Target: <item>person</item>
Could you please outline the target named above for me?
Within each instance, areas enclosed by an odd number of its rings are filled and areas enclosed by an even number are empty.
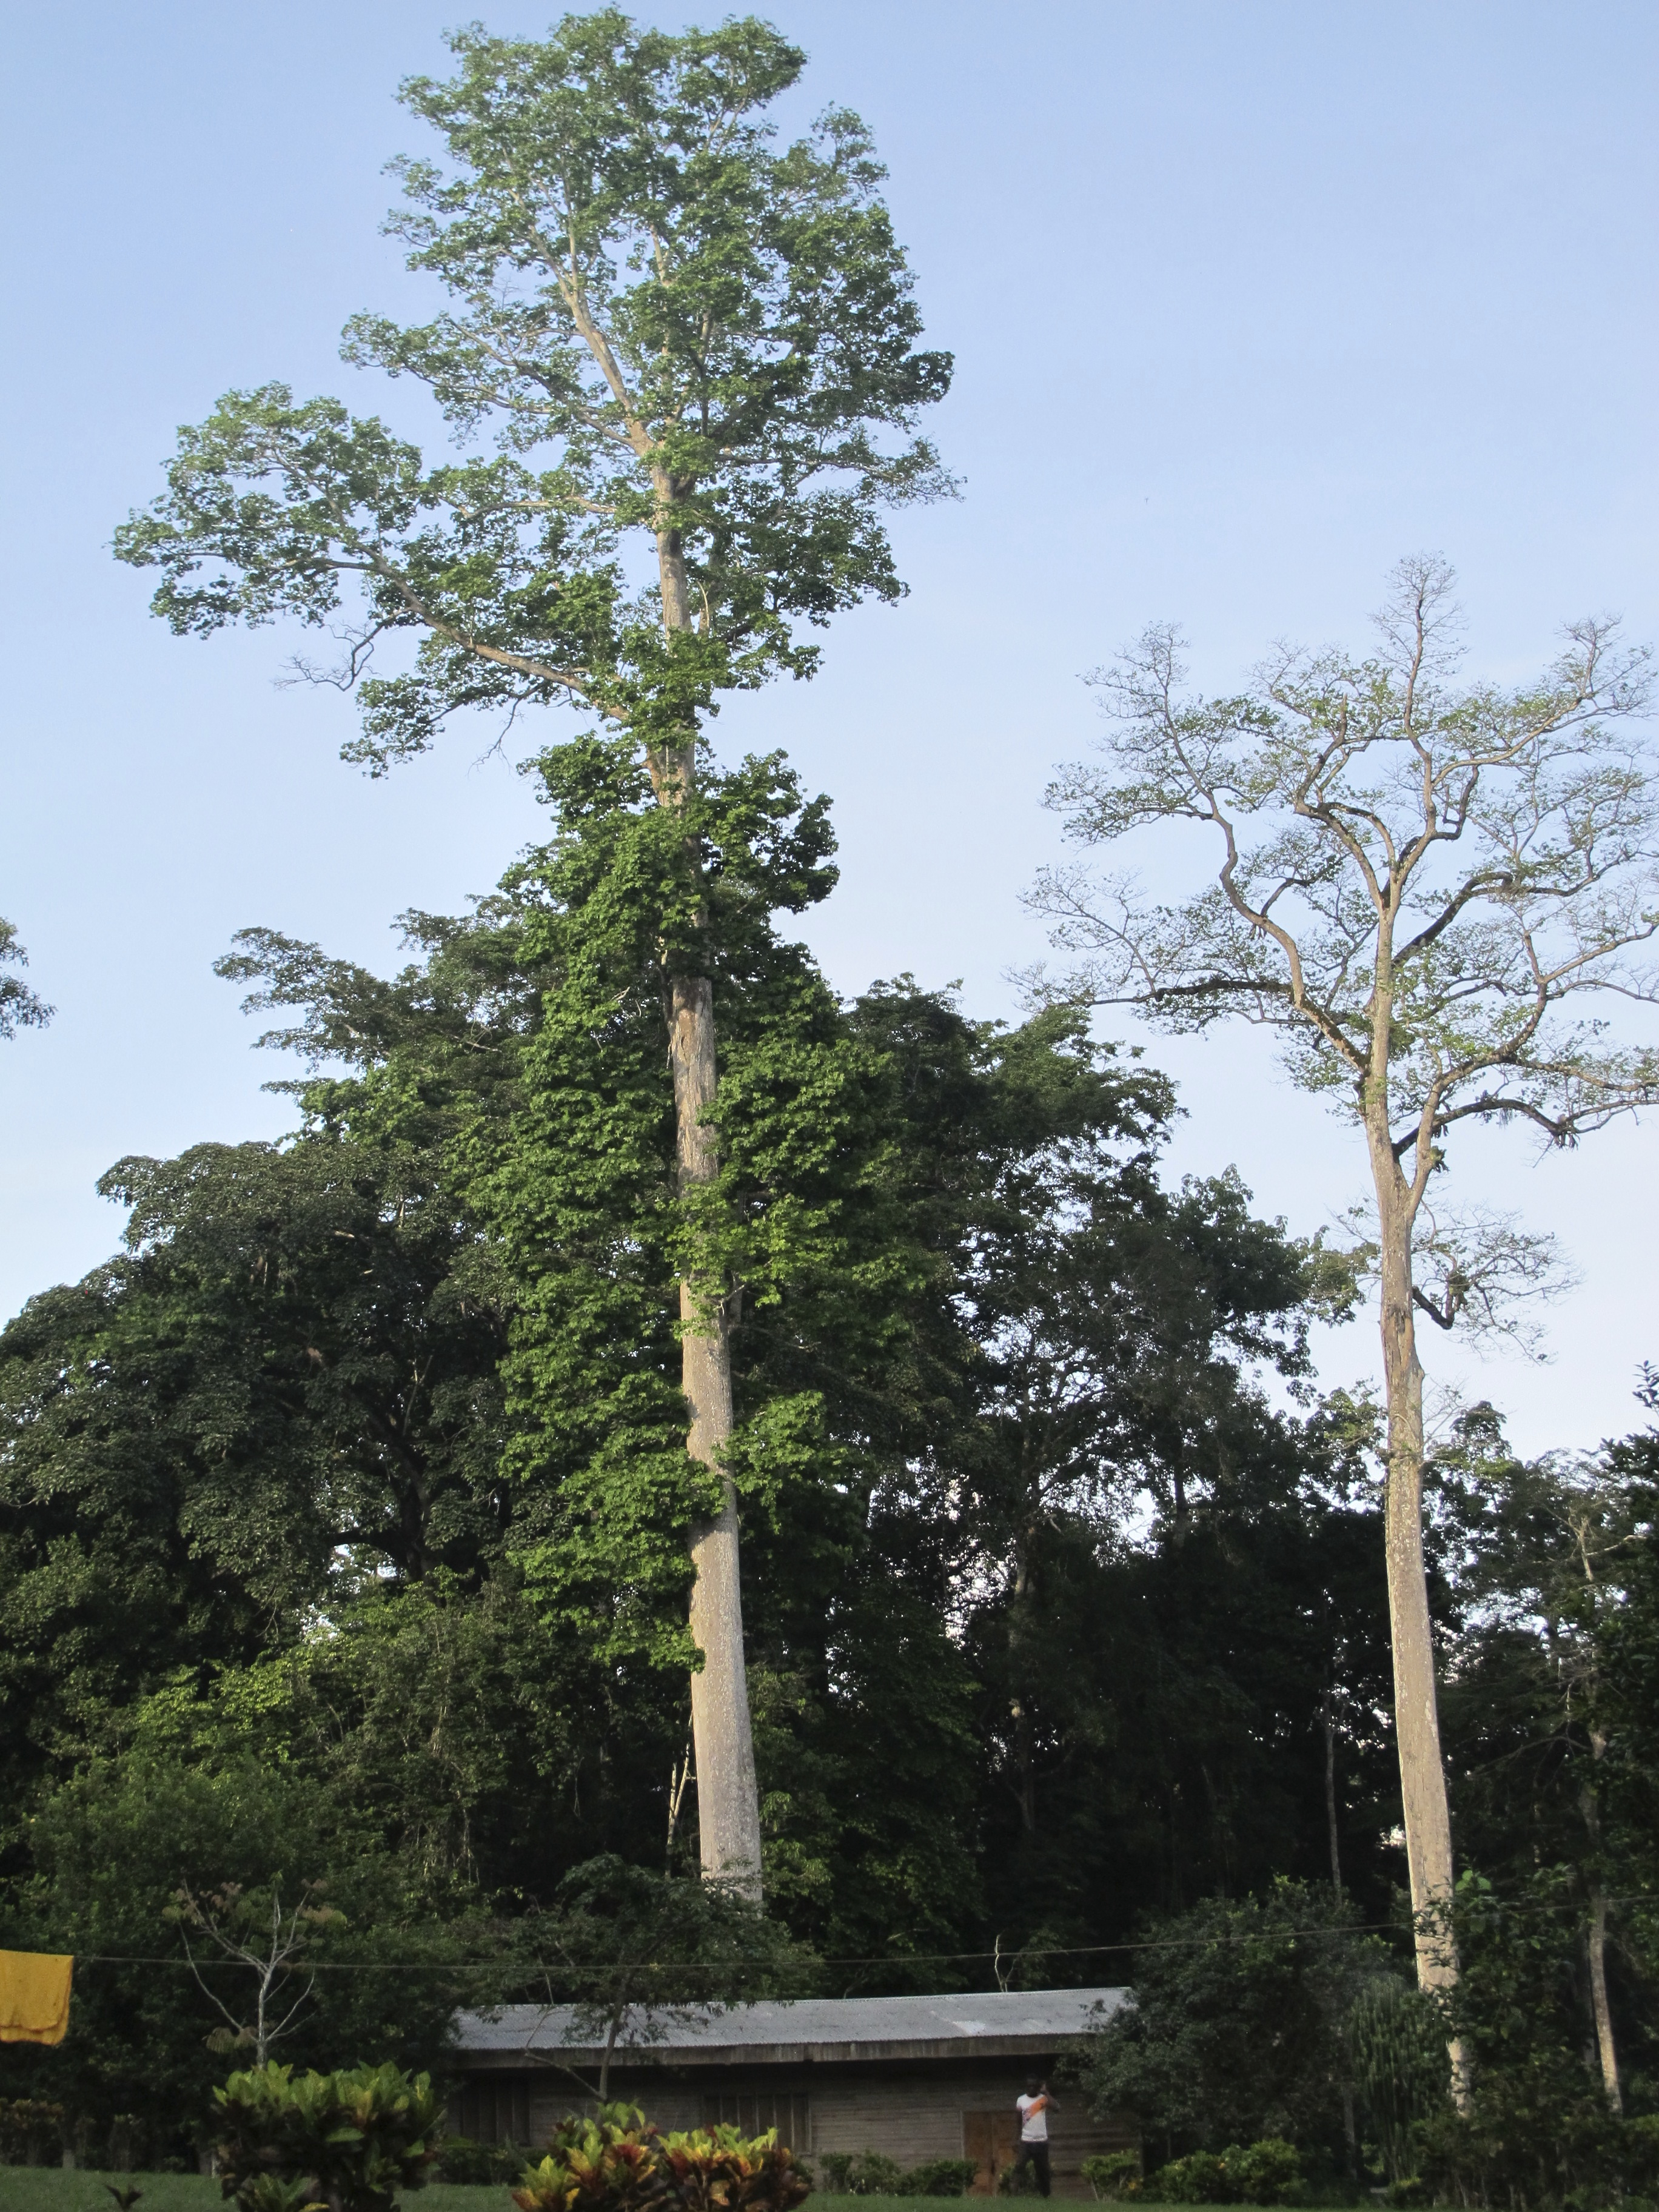
[[[1033,2076],[1027,2081],[1026,2092],[1016,2100],[1020,2125],[1020,2140],[1013,2169],[1015,2188],[1027,2168],[1034,2170],[1039,2195],[1047,2199],[1050,2194],[1050,2154],[1047,2113],[1059,2109],[1045,2082]]]

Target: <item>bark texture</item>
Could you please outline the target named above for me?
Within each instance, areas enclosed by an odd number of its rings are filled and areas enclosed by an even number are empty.
[[[1431,1993],[1450,1990],[1458,1982],[1458,1958],[1449,1917],[1454,1887],[1453,1849],[1438,1721],[1437,1681],[1422,1536],[1423,1373],[1416,1350],[1411,1241],[1416,1196],[1399,1173],[1387,1120],[1379,1113],[1367,1117],[1378,1204],[1381,1285],[1380,1315],[1388,1413],[1389,1463],[1385,1504],[1385,1549],[1391,1632],[1396,1734],[1419,1985]],[[1454,2101],[1465,2110],[1469,2093],[1468,2057],[1460,2040],[1449,2045]]]
[[[733,1420],[729,1342],[723,1284],[685,1279],[680,1285],[683,1387],[689,1407],[688,1453],[718,1473],[721,1504],[714,1518],[694,1525],[690,1537],[694,1574],[689,1626],[702,1662],[690,1680],[701,1870],[704,1878],[730,1882],[758,1904],[762,1894],[759,1809],[748,1697],[740,1585],[740,1536],[735,1488],[720,1464]],[[672,982],[668,1042],[676,1109],[678,1182],[681,1191],[716,1179],[719,1169],[717,1141],[708,1119],[717,1090],[716,1033],[712,983],[707,977],[677,977]],[[664,625],[671,638],[695,628],[684,548],[679,530],[662,526],[656,536]],[[695,738],[652,763],[659,804],[682,811],[696,793]],[[651,479],[660,511],[666,512],[684,487],[653,458]],[[643,458],[651,441],[636,421],[629,434]],[[694,871],[699,861],[694,848],[687,856]]]
[[[1589,1934],[1589,1959],[1594,2014],[1603,2086],[1609,2108],[1615,2117],[1622,2118],[1624,2110],[1606,1968],[1607,1900],[1599,1887],[1593,1896],[1591,1921]]]
[[[735,1490],[722,1470],[720,1511],[690,1532],[695,1572],[689,1623],[703,1664],[690,1678],[701,1863],[703,1877],[727,1881],[758,1902],[761,1892],[758,1797],[747,1691],[740,1583],[739,1531]],[[715,1036],[712,986],[705,977],[675,981],[670,1010],[670,1051],[676,1108],[679,1178],[682,1189],[714,1178],[719,1164],[714,1134],[704,1119],[716,1096]],[[702,1464],[716,1468],[733,1423],[730,1354],[720,1285],[681,1282],[683,1385],[690,1410],[687,1451]]]

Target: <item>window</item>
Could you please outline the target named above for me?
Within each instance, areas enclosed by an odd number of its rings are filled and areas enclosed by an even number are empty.
[[[452,2109],[454,2130],[475,2142],[489,2145],[509,2143],[528,2147],[531,2140],[528,2076],[520,2075],[482,2075],[467,2081],[453,2100]]]
[[[803,2094],[762,2092],[707,2094],[702,2100],[703,2126],[734,2125],[746,2138],[762,2135],[775,2128],[781,2143],[803,2154],[811,2148],[811,2120],[809,2099]]]

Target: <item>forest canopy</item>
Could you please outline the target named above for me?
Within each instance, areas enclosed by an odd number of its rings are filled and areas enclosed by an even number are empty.
[[[613,945],[599,1048],[580,1051],[592,903],[630,802],[569,807],[605,770],[585,739],[543,763],[563,829],[465,917],[404,916],[406,964],[384,977],[267,929],[247,931],[220,964],[281,1046],[305,1055],[290,1138],[117,1163],[102,1188],[128,1210],[122,1249],[82,1283],[41,1294],[0,1335],[6,1924],[15,1942],[137,1957],[179,1944],[178,1892],[289,1895],[319,1883],[341,1916],[312,1939],[337,1964],[429,1954],[422,2004],[377,2026],[370,1977],[331,1976],[276,2055],[322,2062],[347,2041],[430,2060],[453,2004],[504,1992],[556,1943],[592,1973],[588,1898],[630,1868],[683,1886],[697,1860],[687,1754],[684,1490],[663,1478],[677,1457],[672,1096],[650,1009]],[[1380,1931],[1309,2003],[1407,1987],[1375,1407],[1315,1392],[1307,1331],[1354,1297],[1352,1271],[1256,1215],[1236,1176],[1170,1181],[1160,1164],[1177,1106],[1168,1079],[1057,1008],[1008,1028],[901,976],[843,1003],[774,917],[833,874],[827,811],[775,759],[706,769],[726,1053],[719,1127],[742,1306],[732,1331],[747,1630],[769,1901],[763,1939],[707,1931],[713,1978],[757,1991],[1060,1985],[1131,1977],[1147,1929],[1176,1930],[1190,1980],[1218,1905],[1292,1883],[1296,1914]],[[1496,1416],[1477,1408],[1430,1469],[1430,1541],[1456,1817],[1480,1887],[1468,2002],[1486,2004],[1508,1923],[1559,1939],[1560,2075],[1575,2080],[1586,1891],[1640,1893],[1652,1850],[1644,1679],[1654,1460],[1640,1438],[1591,1467],[1515,1462]],[[105,2112],[131,2106],[135,2034],[165,2051],[183,2110],[215,2075],[210,2002],[193,1979],[88,1968],[76,2094]],[[1206,2140],[1247,2094],[1235,2069],[1206,2104],[1201,2081],[1146,2115],[1174,2149]],[[1626,1912],[1613,1972],[1640,2079],[1644,1920]],[[1290,2111],[1341,2162],[1340,2082],[1291,2081]],[[1163,2077],[1126,2058],[1103,2063],[1111,2094]],[[1586,1759],[1600,1776],[1594,1854],[1584,1840]],[[1250,2017],[1226,1971],[1215,1998],[1236,2027]]]

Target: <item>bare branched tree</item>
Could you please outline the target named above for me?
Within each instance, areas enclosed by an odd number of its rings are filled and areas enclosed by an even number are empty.
[[[320,1900],[323,1882],[302,1882],[296,1902],[284,1911],[279,1881],[265,1891],[248,1892],[231,1882],[211,1893],[198,1893],[182,1882],[163,1915],[184,1930],[186,1956],[199,1986],[225,2022],[208,2038],[210,2047],[222,2052],[235,2048],[251,2049],[256,2066],[261,2066],[309,2000],[316,1978],[305,1971],[305,1958],[319,1929],[343,1921],[343,1914]],[[206,1939],[224,1960],[245,1969],[252,1977],[252,2017],[240,2016],[246,2008],[228,2006],[204,1976],[190,1939],[192,1933]]]
[[[1066,768],[1048,793],[1075,841],[1101,846],[1151,823],[1196,822],[1215,840],[1215,881],[1179,905],[1147,902],[1130,878],[1097,878],[1085,867],[1047,872],[1031,896],[1074,970],[1027,979],[1038,996],[1134,1006],[1169,1031],[1193,1033],[1235,1015],[1280,1031],[1291,1079],[1333,1101],[1363,1132],[1373,1183],[1388,1426],[1386,1528],[1399,1755],[1420,1982],[1443,1990],[1458,1974],[1444,1910],[1454,1874],[1422,1547],[1423,1379],[1414,1333],[1419,1311],[1452,1326],[1478,1305],[1466,1266],[1446,1264],[1434,1289],[1417,1281],[1413,1251],[1433,1180],[1446,1173],[1449,1135],[1466,1124],[1528,1122],[1559,1146],[1659,1098],[1659,1050],[1614,1036],[1603,1010],[1659,998],[1650,949],[1659,925],[1659,801],[1651,754],[1628,727],[1650,700],[1648,653],[1621,647],[1612,622],[1573,624],[1561,657],[1539,681],[1513,690],[1457,681],[1461,653],[1450,568],[1436,557],[1401,563],[1370,658],[1279,646],[1236,697],[1188,696],[1176,631],[1156,626],[1096,678],[1110,724],[1104,760]],[[1453,2049],[1454,2087],[1463,2095],[1462,2054]],[[1510,1273],[1528,1264],[1512,1243]]]

